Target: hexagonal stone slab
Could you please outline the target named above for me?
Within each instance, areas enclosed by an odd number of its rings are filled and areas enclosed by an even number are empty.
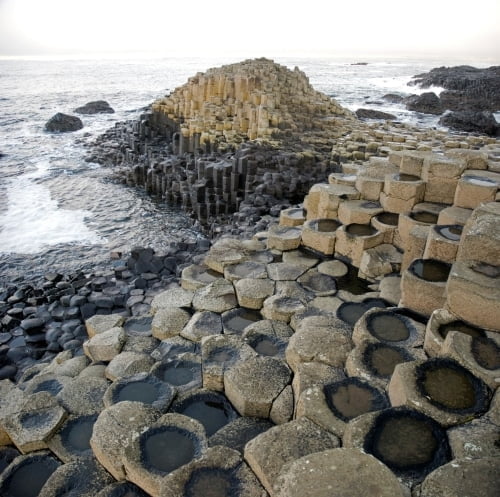
[[[352,497],[367,496],[388,497],[405,497],[407,494],[403,487],[394,474],[383,464],[374,457],[356,449],[336,448],[307,455],[284,467],[275,486],[273,496],[280,497]]]
[[[207,449],[207,442],[203,426],[197,421],[181,414],[166,414],[150,425],[134,438],[125,449],[125,455],[124,464],[128,479],[148,493],[154,496],[159,496],[162,483],[165,476],[195,459],[201,457]]]
[[[110,361],[105,371],[106,377],[112,381],[114,381],[119,378],[143,372],[148,372],[155,362],[153,358],[148,354],[131,352],[123,352]]]
[[[186,290],[182,288],[171,288],[155,296],[151,304],[151,309],[153,313],[157,312],[160,308],[179,307],[190,307],[191,305],[194,294],[194,292],[190,290]]]
[[[301,418],[272,428],[263,433],[247,443],[244,454],[245,458],[252,469],[268,492],[273,494],[273,485],[278,475],[285,464],[290,463],[306,455],[337,447],[341,444],[337,437],[321,428],[306,418]]]
[[[207,495],[207,491],[218,496],[232,495],[234,489],[238,489],[238,494],[247,497],[263,497],[264,490],[255,476],[245,463],[239,453],[226,447],[219,447],[209,448],[204,455],[164,477],[161,483],[159,493],[161,497],[196,496]]]
[[[282,361],[269,357],[254,357],[238,363],[224,374],[224,384],[227,397],[242,416],[269,417],[273,402],[291,381],[291,373],[289,369]]]
[[[294,314],[303,310],[307,307],[301,299],[297,298],[278,295],[273,295],[265,300],[261,311],[263,316],[268,319],[282,321],[288,323]]]
[[[120,353],[126,341],[126,335],[124,329],[120,327],[114,327],[101,333],[95,335],[91,338],[83,343],[83,348],[86,355],[93,361],[97,362],[102,361],[107,362],[111,361],[114,357]]]
[[[234,283],[237,298],[240,306],[252,309],[261,309],[265,299],[274,294],[275,282],[270,279],[262,279],[242,278]]]
[[[124,323],[125,319],[122,315],[116,314],[112,314],[108,315],[95,315],[88,319],[85,323],[88,335],[92,337],[97,334],[101,333],[115,327],[119,327]]]
[[[183,309],[176,307],[161,307],[155,314],[151,325],[152,331],[152,335],[157,339],[162,340],[173,337],[180,334],[184,327],[191,317],[190,313]]]
[[[214,282],[196,291],[192,303],[196,311],[208,311],[221,313],[231,309],[237,306],[237,301],[233,285],[226,280],[222,279]]]
[[[200,342],[203,337],[207,337],[213,335],[217,335],[223,332],[222,320],[220,314],[208,311],[201,311],[194,314],[187,323],[181,332],[181,336],[194,342]]]

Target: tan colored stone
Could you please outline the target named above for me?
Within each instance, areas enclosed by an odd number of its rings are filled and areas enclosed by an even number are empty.
[[[302,230],[298,227],[278,226],[270,228],[267,243],[267,247],[270,249],[275,249],[283,251],[298,249],[300,243]]]
[[[435,259],[451,263],[456,259],[461,233],[461,228],[457,226],[432,226],[429,230],[424,252],[423,253],[423,258],[428,259]],[[448,232],[448,236],[444,236],[444,232]]]
[[[280,219],[279,224],[282,226],[299,226],[303,224],[305,220],[304,210],[300,208],[288,208],[290,209],[285,209],[280,212]]]
[[[472,213],[472,210],[453,206],[451,207],[447,207],[440,212],[437,223],[439,225],[465,225],[468,219]]]
[[[359,224],[369,224],[373,216],[383,212],[382,207],[377,203],[364,200],[348,200],[340,203],[338,210],[338,218],[341,223],[346,225],[354,223]]]
[[[103,332],[95,335],[83,344],[83,348],[86,355],[92,360],[96,362],[102,361],[107,362],[111,361],[114,357],[120,353],[126,341],[126,335],[124,329],[120,327],[115,327]]]
[[[495,200],[498,189],[498,184],[494,181],[474,175],[465,175],[458,182],[453,202],[455,206],[463,208],[473,209],[477,207],[482,203],[486,202],[494,202]]]
[[[348,226],[341,226],[336,233],[336,243],[335,248],[336,252],[346,257],[351,261],[352,265],[359,268],[364,250],[366,250],[377,246],[383,243],[384,238],[384,234],[372,227],[372,234],[362,235],[351,234],[348,230],[352,229]]]
[[[161,307],[155,314],[151,325],[152,335],[157,339],[162,340],[173,337],[180,334],[180,333],[191,317],[190,313],[183,309],[176,307]]]
[[[304,225],[302,232],[302,245],[309,248],[316,250],[326,255],[331,255],[335,252],[336,231],[340,224],[336,221],[332,219],[309,219]]]
[[[101,333],[108,330],[112,328],[121,326],[125,320],[124,316],[117,314],[112,314],[108,315],[95,315],[88,319],[85,323],[88,335],[91,338],[97,334]]]

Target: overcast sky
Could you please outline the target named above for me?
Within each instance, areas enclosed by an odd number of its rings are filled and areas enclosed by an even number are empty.
[[[500,0],[414,0],[410,2],[403,0],[300,0],[248,0],[244,2],[231,0],[0,0],[0,55],[62,54],[75,53],[155,52],[167,55],[188,55],[211,56],[233,55],[256,56],[305,55],[369,55],[419,56],[491,59],[495,63],[500,63]]]

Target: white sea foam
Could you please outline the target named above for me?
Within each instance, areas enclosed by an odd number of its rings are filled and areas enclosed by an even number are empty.
[[[59,208],[56,200],[52,199],[48,188],[33,181],[46,175],[50,168],[48,163],[42,162],[37,169],[14,179],[7,186],[7,210],[0,217],[0,253],[15,253],[34,254],[42,251],[49,246],[64,243],[87,244],[101,244],[105,242],[97,233],[86,226],[85,219],[91,216],[90,211],[80,210],[68,210]]]

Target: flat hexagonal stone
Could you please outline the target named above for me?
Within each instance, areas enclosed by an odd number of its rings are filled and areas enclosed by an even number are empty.
[[[298,282],[307,290],[313,292],[317,297],[334,296],[337,292],[337,286],[335,278],[315,270],[309,270],[298,279]]]
[[[59,406],[55,398],[47,392],[40,392],[35,394],[25,396],[22,403],[18,404],[18,410],[2,420],[2,424],[3,428],[8,435],[10,439],[22,453],[26,453],[47,448],[47,442],[59,428],[67,417],[67,413],[65,409]]]
[[[76,415],[84,415],[98,413],[104,408],[103,397],[110,383],[103,377],[82,376],[73,379],[67,384],[63,388],[56,397],[63,407],[70,413]]]
[[[194,291],[207,285],[222,277],[220,273],[214,271],[206,266],[194,265],[190,265],[182,270],[181,279],[181,285],[183,289]]]
[[[148,372],[155,362],[151,356],[147,354],[131,352],[122,352],[110,361],[105,371],[106,377],[112,381],[122,377],[144,372]]]
[[[209,268],[222,274],[226,266],[240,263],[246,261],[254,251],[259,249],[262,250],[263,245],[259,243],[256,245],[249,245],[240,240],[231,238],[219,239],[213,246],[205,257],[204,262]]]
[[[186,324],[191,319],[191,314],[185,310],[177,307],[161,307],[155,314],[151,326],[153,336],[158,339],[161,340],[173,337],[180,334]]]
[[[163,480],[168,474],[202,456],[208,447],[204,427],[197,421],[181,414],[170,413],[164,415],[141,432],[125,449],[125,458],[124,462],[127,478],[148,493],[152,495],[160,495],[160,490]]]
[[[172,386],[153,375],[146,373],[139,373],[131,376],[122,377],[111,384],[108,388],[104,396],[104,405],[108,407],[119,402],[127,401],[140,402],[149,405],[163,412],[167,410],[171,403],[175,395],[175,390]]]
[[[267,247],[270,249],[275,249],[285,251],[297,249],[300,245],[302,232],[301,228],[281,226],[274,226],[269,231],[267,242]]]
[[[393,473],[384,465],[374,457],[356,449],[336,448],[308,455],[303,457],[284,467],[277,481],[273,495],[277,497],[354,497],[367,496],[388,497],[403,497],[407,495],[406,491]]]
[[[48,447],[59,459],[65,463],[79,459],[93,457],[92,450],[90,446],[90,440],[92,433],[93,426],[97,418],[97,414],[80,416],[72,416],[68,417],[60,429],[48,442]]]
[[[220,334],[223,332],[222,320],[220,314],[209,311],[200,311],[202,312],[197,312],[191,316],[189,320],[181,331],[181,336],[194,342],[200,342],[203,337]]]
[[[151,370],[151,374],[155,375],[161,380],[170,384],[180,393],[199,388],[202,386],[201,356],[197,354],[185,353],[178,359],[172,359],[162,362],[158,362]]]
[[[103,410],[94,424],[90,444],[96,458],[111,474],[117,480],[124,480],[126,475],[123,463],[125,448],[131,443],[131,439],[137,438],[147,427],[153,424],[162,415],[159,411],[148,405],[136,402],[124,401]]]
[[[428,475],[421,486],[420,497],[443,497],[456,496],[481,497],[497,497],[500,486],[500,461],[498,457],[486,457],[478,459],[455,459],[449,463],[438,468]]]
[[[273,295],[265,300],[261,313],[265,318],[273,320],[283,321],[287,323],[291,321],[292,315],[305,309],[306,307],[302,299],[278,295]]]
[[[115,482],[111,484],[106,486],[99,491],[94,497],[150,497],[145,492],[134,484],[130,482]]]
[[[244,278],[259,279],[268,277],[267,269],[267,265],[263,263],[254,261],[247,261],[237,264],[229,265],[224,268],[224,276],[226,280],[231,281],[236,281]]]
[[[275,281],[294,281],[307,271],[307,267],[298,265],[293,263],[278,262],[274,263],[267,264],[267,269],[269,276],[269,278]]]
[[[95,315],[86,320],[85,323],[88,335],[92,337],[97,334],[101,333],[115,327],[120,327],[124,323],[125,319],[122,315],[116,314],[111,314],[107,315]]]
[[[293,250],[291,251],[287,251],[283,253],[283,262],[307,267],[308,269],[313,267],[320,262],[318,258],[311,254],[300,250]]]
[[[255,476],[245,463],[239,453],[227,447],[216,447],[208,449],[203,456],[187,464],[166,476],[162,480],[159,493],[160,497],[199,496],[212,494],[219,497],[230,495],[237,489],[238,494],[247,497],[263,497],[264,490]]]
[[[60,465],[60,462],[55,459],[48,451],[44,451],[15,458],[0,476],[0,495],[8,497],[38,497],[43,487],[49,478]]]
[[[235,282],[234,285],[239,305],[251,309],[261,309],[263,305],[264,300],[274,294],[275,284],[274,280],[267,279],[242,278]]]
[[[179,307],[190,307],[191,305],[194,294],[194,292],[190,290],[186,290],[182,288],[171,288],[155,296],[152,301],[151,305],[151,309],[153,313],[157,312],[160,308]]]
[[[273,402],[290,382],[291,378],[291,373],[289,369],[281,360],[261,356],[248,359],[235,364],[224,376],[224,383],[226,395],[230,401],[242,416],[269,417]]]
[[[94,497],[99,490],[104,486],[113,482],[113,477],[92,457],[76,461],[67,463],[58,467],[47,480],[38,497],[58,497],[62,495],[74,495],[80,497]]]
[[[124,329],[120,327],[114,327],[95,335],[84,343],[83,346],[85,354],[92,360],[96,362],[102,361],[106,362],[111,361],[114,357],[120,353],[126,341],[126,335]]]
[[[297,332],[291,337],[286,352],[287,362],[293,370],[296,370],[299,364],[305,362],[319,362],[327,364],[334,367],[344,367],[345,361],[353,347],[353,344],[346,324],[338,319],[336,325],[332,326],[314,326],[308,327],[303,324]]]
[[[339,447],[340,443],[338,438],[315,424],[306,418],[301,418],[272,428],[263,433],[246,444],[244,454],[246,460],[268,492],[273,494],[273,485],[283,466],[296,460],[306,455],[325,450]]]
[[[337,278],[341,277],[346,276],[349,270],[348,266],[340,260],[335,260],[331,260],[325,261],[318,265],[317,269],[321,273]]]
[[[222,279],[214,282],[196,291],[192,303],[196,311],[209,311],[221,313],[231,309],[237,306],[237,302],[233,285],[227,281]]]

